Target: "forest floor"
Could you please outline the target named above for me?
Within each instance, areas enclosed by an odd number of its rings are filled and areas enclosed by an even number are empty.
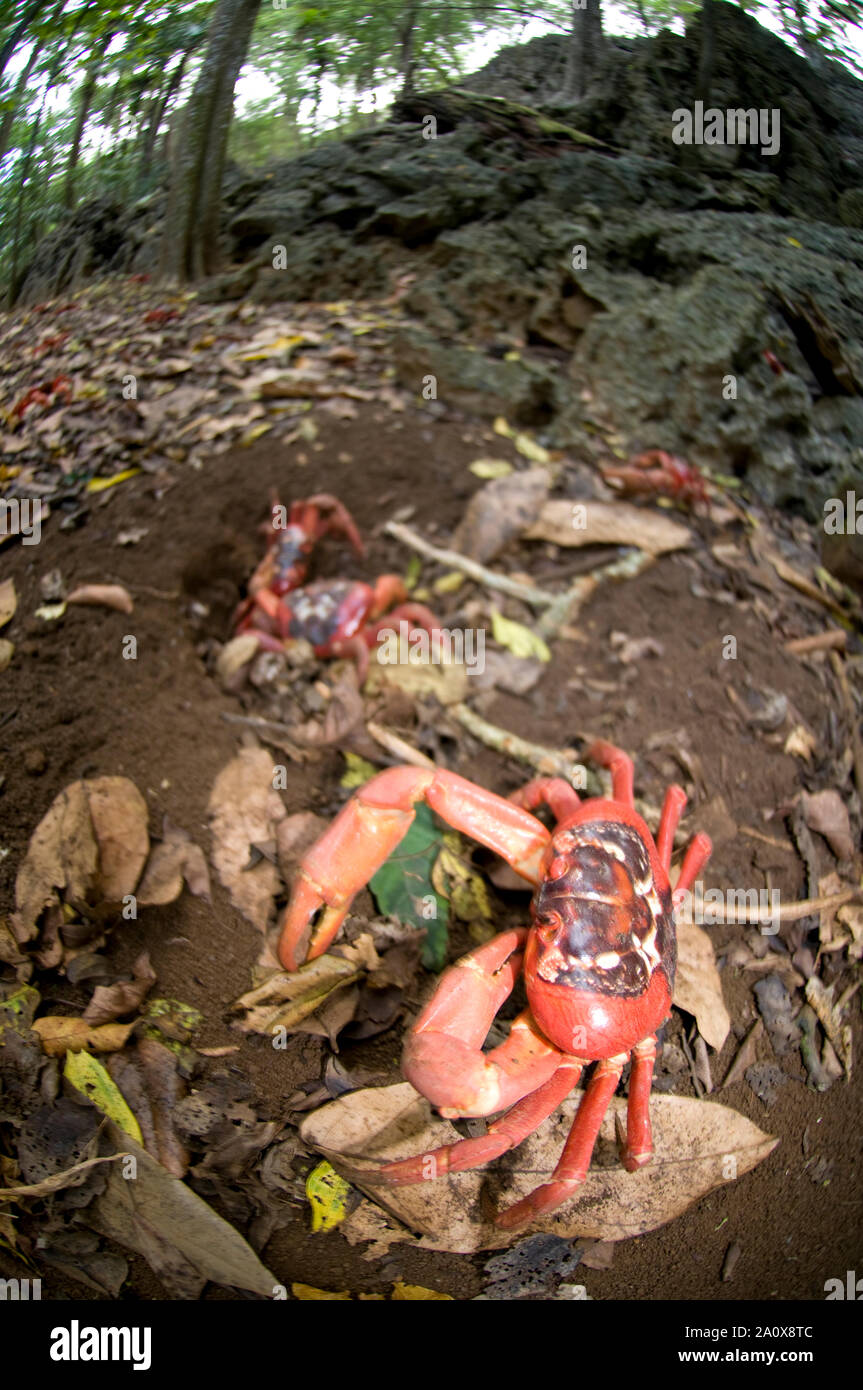
[[[163,473],[143,472],[91,498],[81,526],[61,531],[55,510],[37,547],[9,543],[0,554],[0,578],[14,580],[18,610],[3,635],[15,641],[14,658],[0,676],[1,865],[0,912],[14,909],[15,881],[35,828],[60,792],[79,778],[131,778],[147,801],[151,834],[158,838],[165,816],[209,852],[208,804],[216,778],[250,734],[230,717],[272,715],[272,706],[250,685],[233,694],[218,681],[213,659],[260,553],[271,488],[286,501],[325,490],[349,507],[368,546],[364,562],[331,537],[315,551],[313,577],[406,573],[409,555],[382,527],[397,513],[438,545],[447,545],[480,481],[468,466],[489,455],[525,466],[516,445],[484,423],[443,409],[433,413],[408,400],[360,400],[343,416],[315,408],[315,430],[293,438],[268,435]],[[838,789],[853,808],[848,724],[828,652],[792,656],[784,643],[835,624],[824,606],[775,577],[767,585],[754,549],[739,566],[716,560],[714,547],[743,544],[744,524],[724,507],[711,517],[665,511],[692,527],[694,547],[660,557],[637,578],[599,588],[558,640],[536,684],[524,696],[486,689],[479,704],[487,721],[549,748],[579,747],[590,736],[609,738],[633,755],[638,796],[657,807],[669,781],[683,780],[691,797],[685,829],[709,831],[715,851],[703,878],[709,887],[771,886],[788,902],[807,897],[838,863],[817,831],[802,852],[789,827],[800,790]],[[818,974],[841,995],[860,972],[853,928],[832,920],[785,927],[776,939],[744,925],[710,927],[732,1030],[709,1064],[714,1088],[699,1103],[728,1105],[780,1141],[752,1171],[704,1195],[669,1223],[623,1242],[574,1276],[594,1299],[821,1299],[826,1281],[859,1266],[861,1215],[859,1176],[863,1097],[859,1068],[821,1092],[812,1089],[798,1049],[776,1054],[763,1028],[752,1045],[753,1075],[717,1091],[759,1014],[752,986],[765,975],[765,953],[787,985],[796,1014],[807,978]],[[251,985],[262,934],[235,908],[214,872],[211,901],[188,893],[112,927],[103,945],[108,980],[126,979],[145,950],[155,975],[154,995],[181,1000],[201,1013],[195,1089],[214,1077],[249,1087],[248,1104],[276,1138],[296,1131],[298,1093],[319,1094],[333,1048],[325,1036],[293,1034],[282,1051],[232,1025],[230,1007]],[[272,1190],[279,1211],[257,1229],[268,1237],[260,1257],[281,1283],[386,1295],[396,1279],[464,1299],[485,1289],[484,1256],[419,1249],[410,1234],[371,1260],[338,1229],[312,1233],[302,1183],[317,1157],[295,1144],[291,1180]],[[446,709],[377,694],[366,710],[454,770],[506,796],[530,775],[508,757],[472,739]],[[433,977],[419,967],[402,988],[395,1017],[376,1036],[338,1041],[338,1062],[352,1085],[396,1083],[405,1027],[432,988]],[[331,818],[345,800],[343,740],[286,761],[285,809]],[[53,622],[36,615],[45,598],[44,575],[58,569],[67,589],[87,583],[124,585],[134,600],[134,615],[72,604]],[[572,555],[544,542],[515,541],[493,565],[548,585]],[[61,963],[31,973],[45,1012],[79,1014],[90,999],[87,980],[72,984]],[[207,1201],[247,1234],[246,1169],[197,1184]],[[22,1205],[15,1219],[20,1248],[36,1259],[40,1223],[55,1230],[50,1200]],[[142,1256],[124,1251],[131,1264],[120,1298],[171,1297]],[[659,1071],[658,1088],[695,1099],[697,1067]],[[81,1297],[83,1288],[57,1265],[44,1268],[44,1297]],[[675,1011],[665,1042],[679,1060],[695,1035],[691,1017]],[[804,525],[761,514],[785,546],[807,554]],[[501,921],[524,920],[528,897],[503,889],[492,894]],[[442,570],[425,561],[420,578],[432,607],[455,609],[456,598],[433,588]],[[795,753],[788,734],[802,727],[810,737],[808,758]],[[856,996],[845,1013],[860,1047],[860,999]],[[355,903],[354,918],[375,919],[373,900],[365,893]],[[720,1278],[727,1252],[736,1243],[741,1251],[730,1280]],[[0,1276],[22,1268],[0,1242]],[[472,944],[461,926],[452,933],[451,956]],[[333,684],[333,670],[322,662],[308,680]],[[726,635],[737,637],[737,660],[722,660]],[[619,634],[657,644],[630,652]],[[137,638],[137,659],[123,659],[123,640]],[[456,602],[488,597],[471,583]],[[205,1297],[236,1296],[210,1282]],[[556,486],[566,496],[566,467]],[[248,1169],[261,1162],[250,1146]]]

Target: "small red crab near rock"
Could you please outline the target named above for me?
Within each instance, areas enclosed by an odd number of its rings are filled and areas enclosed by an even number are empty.
[[[502,932],[448,969],[406,1039],[403,1075],[448,1118],[499,1115],[486,1134],[382,1167],[383,1183],[410,1184],[483,1165],[518,1145],[556,1110],[591,1063],[596,1064],[552,1180],[497,1217],[498,1225],[514,1229],[560,1206],[584,1183],[604,1114],[631,1055],[624,1168],[634,1172],[652,1158],[649,1100],[656,1050],[656,1032],[670,1012],[676,965],[675,899],[691,886],[712,852],[707,835],[695,835],[685,854],[674,894],[668,884],[674,834],[687,799],[683,789],[673,785],[667,790],[656,841],[633,805],[633,761],[615,746],[598,740],[586,755],[611,771],[613,797],[581,801],[570,783],[558,778],[538,778],[506,800],[449,771],[398,767],[383,772],[360,789],[303,859],[283,921],[279,954],[288,971],[323,953],[337,933],[355,895],[399,844],[422,800],[451,825],[495,852],[535,887],[531,926]],[[494,1018],[523,970],[528,1002],[504,1042],[487,1053],[481,1050]],[[557,823],[551,832],[530,812],[545,804]]]
[[[369,649],[375,646],[383,630],[402,620],[433,635],[439,629],[436,619],[425,606],[408,601],[408,591],[398,574],[384,574],[372,585],[359,581],[333,579],[304,583],[312,551],[319,539],[328,534],[340,535],[347,539],[360,559],[366,552],[352,516],[338,499],[328,494],[318,494],[293,503],[288,512],[273,495],[270,521],[261,528],[269,538],[266,553],[248,583],[248,596],[239,606],[234,619],[236,633],[254,632],[262,649],[280,651],[292,640],[306,640],[319,658],[351,656],[357,665],[361,683],[368,671]]]
[[[623,466],[601,465],[603,479],[618,484],[622,493],[628,496],[667,496],[682,503],[709,505],[704,478],[698,469],[679,457],[655,448],[635,456]]]

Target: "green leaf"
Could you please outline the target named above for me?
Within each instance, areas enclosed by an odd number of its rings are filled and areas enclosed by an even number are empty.
[[[544,662],[551,661],[551,654],[547,645],[539,635],[522,624],[506,618],[496,609],[491,610],[493,634],[495,641],[512,652],[516,656],[523,659],[534,658]]]
[[[422,954],[422,963],[426,968],[438,971],[445,965],[448,941],[448,902],[435,888],[432,879],[433,869],[444,843],[443,832],[430,808],[421,802],[417,807],[414,821],[400,844],[371,879],[369,885],[381,912],[427,931]]]

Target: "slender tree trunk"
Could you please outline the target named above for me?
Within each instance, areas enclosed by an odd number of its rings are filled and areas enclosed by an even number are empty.
[[[416,20],[418,16],[419,6],[418,0],[412,0],[406,11],[401,29],[399,73],[402,85],[399,97],[403,99],[411,94],[414,88]]]
[[[601,0],[572,0],[572,19],[563,86],[560,96],[563,100],[577,101],[582,99],[599,60],[604,42],[601,11]]]
[[[153,112],[147,128],[142,146],[138,169],[138,180],[143,183],[147,178],[151,169],[159,130],[171,103],[179,90],[191,55],[200,39],[184,51],[178,64],[161,93],[156,96]]]
[[[236,82],[245,58],[261,0],[219,0],[209,30],[206,56],[193,93],[184,114],[178,148],[175,152],[161,250],[161,274],[184,281],[214,273],[219,263],[218,241],[221,186]]]
[[[25,34],[32,21],[38,16],[42,8],[42,0],[33,0],[24,13],[21,20],[0,49],[0,75],[2,75],[20,40]]]
[[[75,174],[84,130],[93,104],[102,63],[107,48],[114,36],[114,31],[108,31],[102,36],[97,45],[93,56],[87,66],[85,78],[79,100],[79,108],[73,133],[64,189],[64,207],[71,212],[75,206]]]
[[[697,70],[695,98],[703,102],[705,107],[710,105],[715,55],[715,23],[714,0],[704,0],[700,14],[700,31],[701,39],[698,72]]]
[[[0,127],[0,161],[2,161],[8,151],[12,128],[30,77],[42,51],[43,45],[41,41],[37,41],[34,46],[26,65],[22,71],[16,84],[11,98],[13,103],[3,117]]]

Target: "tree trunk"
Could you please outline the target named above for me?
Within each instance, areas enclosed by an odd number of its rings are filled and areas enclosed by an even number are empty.
[[[578,101],[584,97],[589,82],[594,73],[600,57],[604,40],[602,27],[601,0],[573,0],[571,28],[563,86],[560,96],[561,100]]]
[[[183,52],[180,60],[162,92],[156,96],[153,112],[144,137],[138,169],[138,180],[144,183],[151,170],[159,130],[167,110],[180,88],[191,54],[201,40],[197,40]]]
[[[715,55],[714,0],[704,0],[700,14],[700,32],[701,38],[699,64],[696,79],[695,99],[703,102],[706,107],[710,105]]]
[[[32,20],[36,18],[42,8],[42,0],[34,0],[26,10],[21,20],[0,49],[0,75],[2,75],[20,40],[26,32]]]
[[[76,119],[68,161],[64,192],[64,207],[71,212],[75,206],[75,174],[83,135],[93,102],[103,59],[108,46],[114,35],[114,31],[108,31],[102,36],[97,45],[93,56],[87,66],[85,78],[80,97],[78,114]]]
[[[21,73],[12,95],[12,104],[0,123],[0,163],[8,152],[12,128],[24,93],[33,70],[44,46],[38,41],[34,43],[33,49],[25,67]]]
[[[209,29],[207,49],[199,77],[184,114],[179,142],[174,158],[161,249],[160,272],[166,277],[186,281],[214,273],[220,264],[218,243],[221,185],[236,82],[245,58],[261,0],[219,0]]]
[[[419,8],[418,0],[414,0],[407,9],[401,31],[399,73],[401,81],[400,99],[404,98],[413,93],[414,87],[416,22]]]

